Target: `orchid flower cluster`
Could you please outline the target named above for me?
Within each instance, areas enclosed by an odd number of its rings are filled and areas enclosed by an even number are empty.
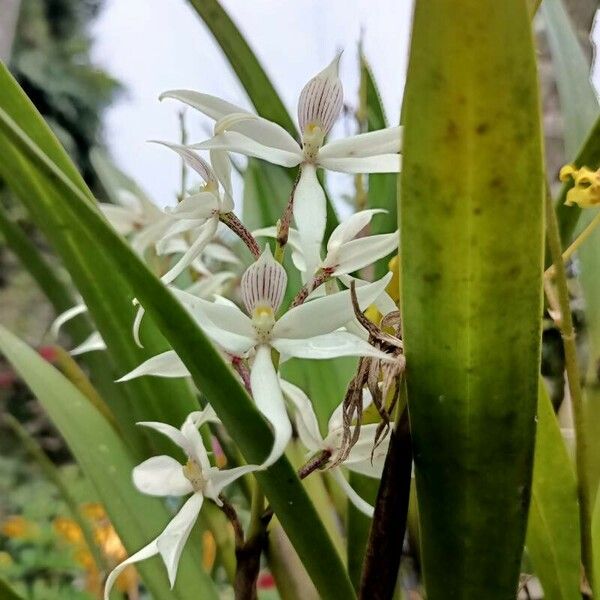
[[[116,568],[108,578],[105,596],[124,567],[159,553],[174,584],[180,555],[205,498],[220,504],[224,487],[246,474],[267,468],[282,456],[295,431],[310,457],[322,453],[321,469],[330,469],[341,488],[361,511],[371,515],[373,510],[348,484],[340,467],[380,478],[389,441],[377,423],[360,425],[362,411],[381,395],[375,375],[398,356],[373,342],[371,334],[356,315],[375,305],[383,317],[398,310],[386,292],[392,273],[372,283],[351,276],[396,251],[399,234],[361,235],[381,210],[361,210],[339,224],[326,241],[326,197],[317,175],[317,168],[354,174],[399,172],[401,164],[401,128],[394,127],[329,142],[325,141],[342,109],[343,94],[336,57],[329,66],[310,80],[300,94],[298,109],[299,143],[281,126],[217,97],[184,89],[165,92],[160,98],[172,98],[192,107],[214,121],[214,135],[209,140],[189,145],[158,142],[175,153],[203,180],[200,188],[182,198],[175,207],[160,210],[148,200],[123,193],[120,205],[101,205],[101,210],[117,230],[128,237],[137,253],[166,265],[160,277],[231,365],[273,431],[273,447],[261,464],[237,467],[223,471],[211,464],[198,427],[219,421],[210,406],[190,414],[179,430],[163,423],[139,423],[167,436],[185,452],[185,465],[166,455],[149,459],[135,469],[132,480],[142,493],[161,496],[190,496],[163,533]],[[301,389],[281,378],[278,366],[289,359],[332,359],[345,356],[357,356],[373,365],[369,389],[360,383],[358,423],[347,423],[343,402],[331,415],[326,435],[322,435],[311,400]],[[277,223],[251,233],[236,215],[232,181],[230,152],[260,159],[288,168],[300,168],[287,209]],[[121,378],[121,382],[140,376],[189,377],[189,371],[173,350],[151,358]],[[282,259],[287,243],[303,284],[288,309],[282,310],[289,277]],[[254,258],[239,279],[236,271],[243,260],[224,242],[223,230],[235,233]],[[72,353],[103,349],[104,343],[97,332]],[[59,317],[54,328],[87,309],[82,303]],[[139,345],[143,307],[139,307],[132,332]],[[191,272],[193,283],[184,290],[177,284],[183,272]],[[238,292],[242,307],[224,295]],[[267,238],[262,248],[257,240]],[[275,238],[274,254],[269,244]]]

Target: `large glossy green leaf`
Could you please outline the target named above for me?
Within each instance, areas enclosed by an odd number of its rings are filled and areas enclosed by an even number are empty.
[[[417,0],[404,109],[404,161],[401,204],[402,306],[407,363],[407,383],[421,523],[424,576],[429,600],[468,599],[505,600],[515,596],[525,535],[533,461],[540,347],[541,281],[543,246],[543,176],[535,58],[527,10],[523,0],[462,0]],[[498,156],[507,158],[504,167],[498,168]]]
[[[149,319],[143,333],[144,350],[137,348],[130,333],[135,311],[132,301],[135,295],[127,281],[104,252],[99,252],[96,239],[79,228],[76,219],[68,219],[54,208],[61,203],[56,190],[48,185],[34,168],[18,154],[5,137],[0,136],[0,174],[28,209],[32,218],[44,233],[67,268],[109,350],[103,357],[112,372],[121,375],[136,367],[144,360],[167,349],[168,345]],[[16,120],[24,131],[33,141],[66,175],[91,207],[93,199],[65,152],[41,117],[4,66],[0,66],[0,105],[7,115]],[[154,379],[141,378],[120,385],[135,420],[158,420],[178,425],[197,404],[186,383],[180,380]],[[165,447],[154,435],[151,441],[159,447]],[[131,435],[142,435],[131,430]]]
[[[581,567],[579,517],[576,477],[548,394],[542,381],[539,389],[537,431],[531,500],[526,541],[526,547],[536,573],[540,580],[546,600],[577,600],[582,597],[579,590]]]
[[[66,441],[71,451],[94,487],[127,549],[130,554],[145,545],[162,530],[170,517],[162,503],[158,500],[143,495],[137,491],[132,482],[131,473],[135,463],[123,441],[118,437],[113,428],[88,400],[61,374],[34,351],[4,328],[0,327],[0,351],[14,367],[36,396]],[[138,568],[148,588],[156,598],[190,600],[200,597],[216,600],[217,594],[210,580],[200,567],[197,545],[190,544],[180,564],[178,581],[174,591],[170,591],[165,569],[158,564],[158,559],[141,563]]]
[[[87,200],[86,193],[71,181],[27,135],[4,110],[0,107],[0,136],[8,146],[19,152],[48,187],[55,191],[53,210],[73,228],[72,232],[75,237],[88,236],[93,239],[111,265],[113,271],[123,273],[135,294],[187,366],[197,386],[211,403],[248,462],[256,463],[267,457],[272,445],[272,435],[266,422],[260,416],[244,389],[193,319]],[[323,598],[354,598],[354,592],[339,556],[294,470],[286,458],[282,457],[267,472],[255,474],[259,482],[317,588]]]

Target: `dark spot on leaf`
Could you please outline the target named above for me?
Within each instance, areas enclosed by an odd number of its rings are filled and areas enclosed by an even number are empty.
[[[485,122],[481,122],[483,123],[479,123],[476,127],[475,130],[478,135],[482,135],[486,133],[489,129],[489,123]]]

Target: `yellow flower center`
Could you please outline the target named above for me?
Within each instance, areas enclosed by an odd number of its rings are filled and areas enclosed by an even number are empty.
[[[306,125],[303,135],[303,150],[305,159],[310,162],[314,162],[316,160],[319,150],[323,144],[325,133],[322,127],[316,123],[312,122]]]
[[[270,336],[270,334],[275,323],[274,313],[273,308],[267,305],[257,305],[252,312],[252,323],[257,334],[261,342],[267,342]]]
[[[182,468],[184,476],[190,481],[195,492],[203,492],[206,482],[205,478],[204,478],[201,466],[194,460],[188,459],[187,463]]]

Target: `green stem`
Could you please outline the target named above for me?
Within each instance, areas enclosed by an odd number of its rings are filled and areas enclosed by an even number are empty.
[[[574,330],[570,306],[566,272],[562,256],[562,249],[557,219],[549,192],[547,190],[546,199],[547,240],[552,260],[560,310],[560,327],[563,340],[565,359],[565,364],[574,422],[576,465],[581,530],[582,560],[585,574],[592,589],[594,589],[591,529],[591,502],[587,471],[588,457],[588,443],[583,412],[583,401],[577,357]]]

